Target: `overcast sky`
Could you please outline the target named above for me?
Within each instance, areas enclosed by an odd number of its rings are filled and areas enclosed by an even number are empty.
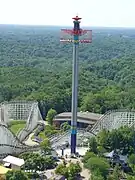
[[[82,25],[89,26],[104,26],[108,27],[112,26],[117,27],[135,27],[135,0],[0,0],[0,24],[19,24],[42,25],[72,25],[72,20],[71,18],[77,14],[82,17]]]

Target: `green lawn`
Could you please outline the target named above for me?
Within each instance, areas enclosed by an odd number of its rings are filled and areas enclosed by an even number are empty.
[[[22,121],[12,120],[14,121],[10,121],[9,125],[8,125],[10,130],[14,133],[16,134],[16,133],[25,127],[26,123],[26,121]]]

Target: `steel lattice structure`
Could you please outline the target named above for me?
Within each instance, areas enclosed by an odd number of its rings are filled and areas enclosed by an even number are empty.
[[[30,133],[36,128],[38,124],[44,124],[43,121],[43,120],[38,107],[38,103],[37,102],[17,101],[13,101],[11,102],[6,102],[1,104],[0,107],[0,137],[3,137],[1,138],[0,139],[0,155],[5,154],[10,154],[22,152],[26,150],[31,150],[37,148],[37,146],[31,147],[24,144],[23,142]],[[26,122],[25,128],[20,130],[16,135],[9,129],[8,128],[8,123],[12,120],[25,120]]]
[[[78,136],[77,137],[77,143],[78,147],[80,145],[87,139],[94,135],[96,135],[101,131],[104,129],[111,131],[111,130],[116,129],[117,129],[123,126],[127,126],[130,127],[135,126],[135,110],[126,110],[122,109],[124,110],[118,110],[108,111],[103,115],[101,117],[93,126],[94,127],[89,126],[85,129],[78,129],[77,132]],[[60,146],[64,141],[69,141],[71,135],[69,130],[62,135],[60,135],[53,137],[51,137],[50,140],[52,144],[53,147],[56,148]]]

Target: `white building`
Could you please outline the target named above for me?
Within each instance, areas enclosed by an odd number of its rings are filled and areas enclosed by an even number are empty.
[[[24,160],[19,158],[15,157],[9,155],[8,157],[7,155],[7,157],[3,159],[4,165],[6,167],[10,167],[11,169],[20,170],[20,169],[24,164]]]

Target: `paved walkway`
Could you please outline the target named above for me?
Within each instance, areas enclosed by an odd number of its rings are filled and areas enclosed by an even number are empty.
[[[25,144],[29,146],[39,145],[40,144],[31,140],[33,139],[31,139],[34,134],[35,133],[31,133],[26,141],[24,141]],[[43,125],[48,125],[48,122],[46,121],[38,121],[45,124]]]
[[[90,174],[89,170],[84,168],[82,163],[80,163],[82,167],[82,171],[80,175],[85,178],[82,179],[86,180],[89,180],[90,178]]]
[[[32,141],[32,139],[31,139],[34,134],[35,133],[31,133],[28,138],[24,143],[29,146],[40,145],[36,142]]]
[[[76,148],[76,152],[77,152],[82,156],[84,156],[88,149],[89,148],[83,147],[78,147]],[[64,155],[70,156],[71,152],[71,149],[70,148],[66,148],[65,150],[64,148]],[[62,154],[62,150],[58,149],[56,149],[56,151],[60,157]]]

